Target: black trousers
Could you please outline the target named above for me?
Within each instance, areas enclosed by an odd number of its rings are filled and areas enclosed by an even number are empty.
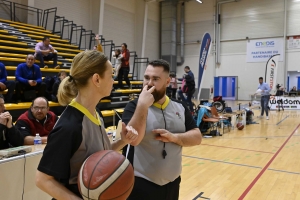
[[[46,61],[53,60],[53,67],[56,67],[57,65],[57,54],[55,53],[50,53],[46,56],[45,56],[40,52],[39,51],[36,55],[36,58],[40,61],[41,67],[44,67],[45,66],[44,61],[44,60]]]
[[[135,181],[133,189],[130,195],[127,199],[128,200],[178,200],[179,198],[179,190],[181,179],[180,175],[178,178],[174,180],[174,181],[162,186],[156,184],[145,179],[139,177],[135,177]]]
[[[5,96],[5,102],[7,103],[11,103],[12,101],[12,99],[14,92],[16,84],[15,81],[7,81],[3,84],[5,84],[7,89],[8,89],[7,94]]]
[[[24,84],[20,82],[17,82],[16,85],[16,99],[18,100],[22,100],[22,96],[21,95],[22,91],[34,90],[38,92],[37,95],[37,97],[45,97],[46,91],[46,84],[43,82],[40,83],[42,84],[38,84],[35,86],[31,86],[28,84]]]
[[[118,74],[118,87],[121,88],[122,86],[122,79],[124,75],[124,80],[125,80],[127,85],[128,85],[129,88],[130,86],[130,82],[128,76],[130,68],[128,67],[121,67]]]

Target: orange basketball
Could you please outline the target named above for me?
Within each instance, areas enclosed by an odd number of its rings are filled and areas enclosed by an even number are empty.
[[[244,126],[243,123],[239,122],[238,124],[237,122],[236,128],[237,126],[238,130],[243,130]]]
[[[79,190],[85,200],[95,199],[100,200],[108,200],[112,199],[117,200],[123,200],[127,198],[130,194],[132,190],[134,183],[134,175],[133,168],[129,161],[122,155],[114,151],[110,150],[104,150],[95,153],[88,157],[83,164],[79,172],[78,179],[78,184]]]

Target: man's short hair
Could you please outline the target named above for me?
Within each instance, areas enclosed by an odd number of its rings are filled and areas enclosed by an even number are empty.
[[[124,46],[127,50],[127,44],[126,43],[122,43],[121,46],[124,45]]]
[[[149,62],[149,65],[152,65],[154,67],[163,67],[164,70],[163,71],[168,73],[168,75],[170,71],[170,67],[168,62],[162,59],[157,59],[159,60],[154,60]]]
[[[259,80],[263,80],[263,77],[259,77]]]
[[[186,69],[190,70],[190,67],[189,66],[185,66],[185,70]]]
[[[26,61],[29,56],[33,56],[34,60],[35,58],[33,54],[28,54],[26,57]]]
[[[42,39],[43,42],[48,39],[50,40],[50,37],[46,36]]]
[[[37,97],[33,100],[32,101],[31,107],[33,107],[34,103],[36,99],[41,98],[45,100],[47,104],[47,107],[49,107],[49,103],[47,99],[48,98],[42,97]]]

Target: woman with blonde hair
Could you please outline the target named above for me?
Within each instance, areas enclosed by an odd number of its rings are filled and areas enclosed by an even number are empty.
[[[58,100],[61,105],[68,105],[48,137],[48,141],[39,164],[36,176],[36,185],[41,189],[56,199],[82,199],[77,186],[77,177],[81,166],[87,157],[98,151],[105,150],[119,150],[127,144],[132,142],[137,138],[137,134],[136,130],[129,126],[122,124],[121,139],[111,143],[108,138],[104,126],[104,122],[99,111],[96,110],[96,106],[102,97],[109,96],[113,85],[112,72],[112,66],[110,62],[104,54],[98,51],[89,50],[80,53],[74,57],[69,76],[62,80],[58,92]],[[140,98],[147,102],[149,98],[152,94],[146,90],[141,93]]]

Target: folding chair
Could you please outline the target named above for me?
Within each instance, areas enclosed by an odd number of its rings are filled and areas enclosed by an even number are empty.
[[[215,106],[212,106],[211,109],[212,117],[218,119],[220,123],[221,128],[223,132],[224,135],[224,125],[227,126],[229,133],[230,131],[231,123],[229,122],[228,117],[220,116]]]
[[[218,127],[219,119],[215,118],[209,117],[205,114],[204,113],[202,120],[203,122],[208,123],[210,128],[214,129],[215,127],[217,133],[218,130]]]

